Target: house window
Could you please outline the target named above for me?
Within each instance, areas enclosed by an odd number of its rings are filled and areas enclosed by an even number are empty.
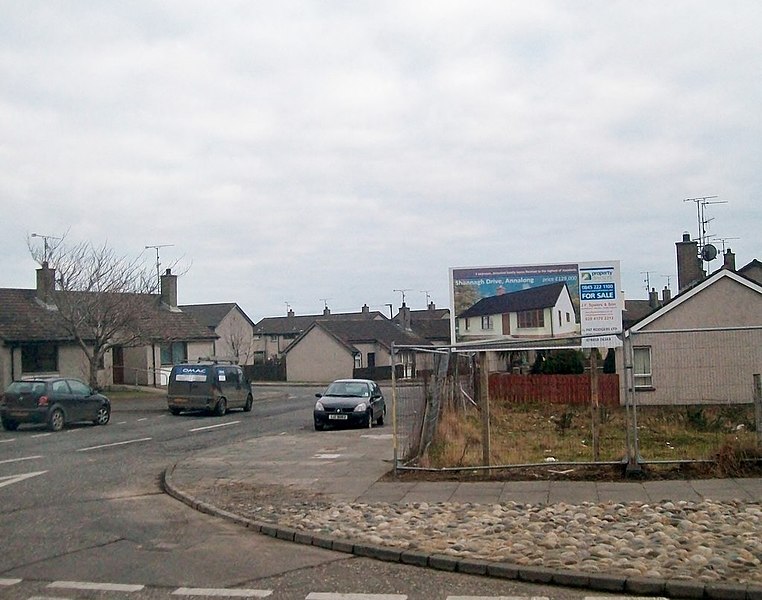
[[[354,369],[358,369],[362,368],[362,354],[358,352],[354,354]]]
[[[489,330],[493,329],[493,325],[492,316],[490,315],[486,315],[481,317],[481,326],[482,330]]]
[[[30,344],[21,346],[22,368],[22,372],[28,373],[57,372],[58,348],[55,344]]]
[[[566,322],[569,323],[570,323],[570,313],[568,312],[566,312]]]
[[[161,365],[171,365],[186,362],[187,360],[187,342],[171,342],[173,343],[161,345]]]
[[[633,347],[634,364],[633,375],[635,388],[652,388],[651,358],[651,347]]]
[[[470,320],[469,318],[465,318],[464,321],[464,325],[465,331],[469,331],[470,327]]]
[[[517,324],[518,328],[541,328],[545,326],[544,321],[544,310],[540,309],[523,311],[517,313]]]
[[[278,340],[278,336],[276,335],[270,335],[270,341],[276,342]]]

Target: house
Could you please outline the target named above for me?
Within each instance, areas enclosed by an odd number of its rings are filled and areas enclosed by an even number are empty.
[[[254,324],[245,312],[235,303],[215,303],[209,304],[179,305],[182,312],[191,316],[218,336],[214,343],[213,355],[220,357],[230,357],[242,365],[249,365],[254,363]]]
[[[669,302],[630,327],[626,333],[632,346],[634,388],[638,404],[658,404],[744,403],[752,401],[753,375],[760,372],[762,365],[762,285],[729,269],[723,268],[679,294]]]
[[[743,267],[738,269],[738,273],[757,283],[762,284],[762,262],[756,259],[755,259]]]
[[[451,344],[450,312],[448,308],[438,310],[432,301],[425,310],[410,310],[404,302],[394,318],[393,322],[405,329],[410,331],[436,345],[447,345]]]
[[[457,316],[456,321],[456,330],[460,341],[479,340],[504,337],[520,338],[552,338],[579,335],[579,328],[573,303],[565,281],[483,298]]]
[[[351,320],[347,319],[316,320],[285,349],[287,381],[310,381],[323,382],[356,376],[361,376],[373,379],[385,379],[391,377],[391,345],[411,345],[430,346],[428,341],[384,318],[377,319]],[[401,369],[401,376],[413,376],[415,372],[415,351],[403,348],[396,356],[395,364]]]
[[[0,383],[4,389],[12,380],[29,375],[54,374],[88,379],[89,367],[85,353],[63,327],[56,305],[55,271],[44,264],[37,272],[37,285],[35,289],[0,289]],[[161,294],[124,294],[124,300],[140,308],[141,343],[114,347],[104,358],[98,373],[98,384],[104,386],[121,383],[148,385],[161,385],[162,372],[175,362],[211,354],[217,335],[177,308],[177,277],[168,270],[161,278]],[[88,292],[81,292],[84,301]]]
[[[297,315],[289,308],[286,317],[265,317],[254,326],[254,362],[259,363],[281,358],[285,350],[294,340],[311,326],[316,320],[388,320],[380,311],[371,311],[368,306],[364,305],[360,312],[340,313],[332,313],[326,305],[322,314],[316,315]]]

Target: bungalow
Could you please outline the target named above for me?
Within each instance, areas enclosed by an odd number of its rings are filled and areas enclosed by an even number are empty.
[[[551,338],[579,335],[579,328],[573,303],[566,282],[560,282],[484,298],[456,316],[456,330],[460,341],[479,340],[504,337],[521,338]]]
[[[89,369],[85,353],[63,327],[55,304],[54,271],[45,265],[37,271],[37,289],[18,289],[0,288],[0,381],[3,389],[12,381],[28,375],[63,375],[88,379]],[[140,307],[142,336],[140,344],[116,346],[105,356],[98,374],[98,385],[106,386],[116,383],[151,385],[161,385],[162,371],[175,362],[211,354],[218,336],[177,308],[177,289],[176,276],[169,271],[161,277],[161,294],[125,294],[126,299]]]
[[[308,381],[323,382],[341,378],[350,378],[360,373],[369,378],[387,378],[391,372],[391,345],[431,345],[428,341],[384,318],[359,320],[316,320],[285,349],[287,381]],[[396,356],[395,365],[402,365],[403,376],[413,376],[415,372],[415,351],[403,350]]]
[[[179,305],[181,311],[191,316],[218,336],[214,343],[213,355],[232,358],[242,365],[249,365],[254,363],[254,324],[245,312],[235,303],[216,303],[210,304]]]
[[[438,310],[433,302],[424,310],[411,310],[403,303],[393,321],[402,328],[410,331],[436,345],[447,345],[451,344],[450,321],[450,310],[446,308]]]
[[[371,311],[368,306],[364,305],[360,312],[342,313],[332,313],[326,305],[322,314],[316,315],[297,315],[289,308],[286,317],[265,317],[254,326],[254,362],[259,363],[281,358],[286,348],[300,335],[304,332],[317,320],[388,320],[380,311]]]

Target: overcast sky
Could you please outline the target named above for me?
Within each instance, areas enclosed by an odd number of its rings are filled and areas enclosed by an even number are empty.
[[[0,287],[33,288],[35,265],[26,246],[27,235],[36,233],[112,246],[117,252],[155,263],[155,251],[144,246],[172,244],[160,251],[162,267],[179,260],[188,270],[179,280],[179,303],[237,302],[253,320],[285,314],[287,303],[297,314],[356,311],[364,304],[388,314],[387,302],[399,307],[402,289],[411,308],[425,308],[427,296],[439,306],[449,305],[448,267],[620,260],[626,298],[646,298],[646,272],[653,288],[676,287],[675,244],[685,231],[698,235],[697,206],[683,199],[718,195],[706,209],[708,232],[736,253],[738,267],[762,255],[762,3],[755,1],[445,1],[416,2],[136,0],[46,1],[0,2]]]

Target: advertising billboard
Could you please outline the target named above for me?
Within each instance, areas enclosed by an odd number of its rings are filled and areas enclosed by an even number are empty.
[[[616,336],[622,332],[623,298],[621,292],[619,261],[485,267],[459,267],[450,269],[451,321],[454,344],[469,342],[526,342],[529,347],[533,341],[546,344],[550,342],[585,347],[611,347],[621,345],[621,340]]]

